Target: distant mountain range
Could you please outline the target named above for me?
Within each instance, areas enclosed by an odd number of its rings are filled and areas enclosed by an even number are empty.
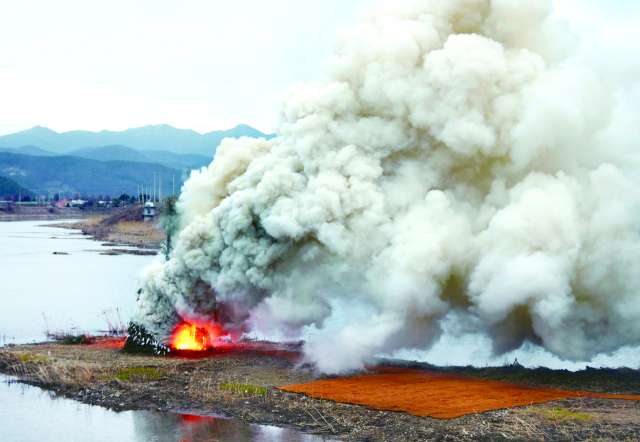
[[[169,196],[174,192],[173,182],[175,178],[175,194],[178,195],[186,175],[184,170],[170,168],[157,163],[125,161],[102,161],[74,156],[54,156],[32,155],[0,152],[0,175],[8,178],[16,182],[21,186],[37,192],[67,192],[91,195],[107,194],[111,195],[125,193],[135,196],[139,185],[149,189],[149,194],[153,194],[154,180],[154,170],[163,169],[163,196]],[[156,178],[157,184],[160,179]]]
[[[177,195],[189,169],[197,169],[210,164],[222,139],[247,137],[272,139],[274,134],[267,135],[247,125],[240,125],[225,131],[216,131],[203,134],[190,130],[177,129],[167,125],[157,125],[130,129],[121,132],[105,131],[96,132],[82,131],[73,131],[61,133],[40,126],[0,137],[0,155],[0,175],[15,181],[16,185],[40,192],[44,191],[95,194],[108,194],[125,192],[130,194],[135,193],[138,185],[143,185],[153,192],[154,171],[164,169],[163,195],[167,196],[173,192],[173,178]]]
[[[224,138],[234,138],[247,137],[272,139],[276,134],[265,134],[245,124],[241,124],[229,130],[220,130],[201,134],[192,130],[180,129],[164,124],[129,129],[122,131],[110,131],[104,130],[99,132],[83,131],[72,131],[59,133],[41,126],[37,126],[30,129],[11,134],[0,136],[0,147],[24,149],[28,147],[32,151],[22,151],[18,153],[41,155],[37,150],[44,150],[54,154],[70,154],[74,151],[82,151],[86,148],[92,148],[108,146],[125,146],[140,151],[162,151],[180,154],[195,154],[213,158],[216,149]]]

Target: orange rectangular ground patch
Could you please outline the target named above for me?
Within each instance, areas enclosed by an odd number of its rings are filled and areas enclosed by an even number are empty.
[[[372,375],[335,379],[304,384],[291,385],[279,388],[290,392],[305,393],[311,397],[363,405],[373,409],[384,410],[403,411],[414,415],[438,418],[453,418],[468,414],[545,402],[570,397],[582,396],[640,400],[640,396],[621,396],[540,388],[481,379],[472,379],[441,373],[404,369],[375,369],[379,371],[391,371],[387,374]]]

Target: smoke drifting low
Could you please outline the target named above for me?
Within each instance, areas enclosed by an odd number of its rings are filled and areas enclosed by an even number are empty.
[[[467,329],[489,333],[497,353],[510,351],[529,339],[564,359],[587,360],[597,354],[640,343],[640,170],[637,163],[640,117],[637,66],[611,51],[587,52],[565,22],[551,18],[552,4],[545,0],[428,0],[379,9],[340,37],[324,83],[292,86],[282,102],[276,140],[224,140],[210,167],[192,173],[179,200],[180,229],[170,261],[148,269],[134,319],[159,338],[165,338],[181,317],[205,323],[214,321],[237,335],[258,322],[294,333],[310,323],[320,327],[331,314],[330,300],[344,297],[374,312],[367,320],[350,323],[341,331],[308,344],[304,354],[323,371],[333,373],[358,368],[374,353],[405,348],[427,349],[441,336],[441,319],[454,310]]]

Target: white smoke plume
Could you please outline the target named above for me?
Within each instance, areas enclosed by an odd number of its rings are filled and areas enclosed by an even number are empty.
[[[295,332],[312,323],[320,328],[331,313],[331,299],[344,297],[374,312],[368,320],[349,323],[341,332],[324,336],[305,347],[305,354],[321,371],[335,373],[361,367],[368,356],[404,348],[427,349],[441,336],[440,320],[453,310],[473,329],[491,334],[496,353],[506,352],[532,340],[563,359],[582,360],[640,342],[640,174],[637,145],[640,135],[638,71],[631,54],[584,50],[566,22],[551,18],[552,6],[548,0],[428,0],[381,8],[341,36],[324,82],[291,87],[282,102],[276,140],[223,140],[210,167],[192,173],[179,199],[180,231],[170,260],[147,271],[134,319],[158,337],[167,337],[179,316],[202,322],[213,321],[238,334],[259,323]]]

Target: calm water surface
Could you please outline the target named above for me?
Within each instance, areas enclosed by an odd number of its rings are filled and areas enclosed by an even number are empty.
[[[122,320],[126,322],[131,313],[136,296],[137,278],[141,269],[158,258],[153,256],[120,255],[116,256],[99,255],[98,250],[108,250],[99,242],[88,240],[76,231],[45,226],[62,221],[39,221],[0,222],[0,310],[0,346],[10,343],[21,343],[45,340],[46,323],[51,331],[80,331],[93,333],[108,328],[102,311],[120,308]],[[64,252],[70,255],[54,255],[53,252]]]

